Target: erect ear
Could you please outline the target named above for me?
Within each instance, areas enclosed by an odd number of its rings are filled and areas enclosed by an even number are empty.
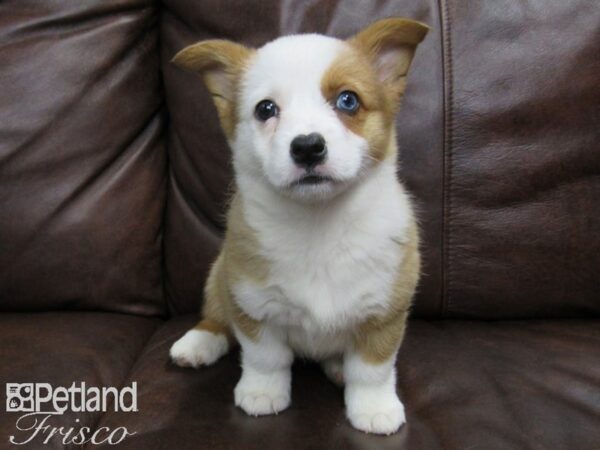
[[[202,77],[215,103],[223,129],[228,137],[232,136],[236,121],[236,110],[235,106],[237,86],[241,74],[254,50],[227,40],[205,40],[189,46],[178,52],[172,60],[177,66],[196,73]]]
[[[381,82],[385,84],[388,91],[399,99],[404,89],[405,79],[417,46],[424,38],[429,30],[428,25],[412,20],[398,17],[383,19],[372,24],[351,38],[348,42],[366,54],[370,59]]]

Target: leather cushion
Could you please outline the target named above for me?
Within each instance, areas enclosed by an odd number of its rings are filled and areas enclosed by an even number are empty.
[[[600,10],[592,0],[523,3],[506,0],[487,0],[474,7],[470,1],[443,1],[445,81],[445,134],[444,300],[442,312],[445,316],[478,318],[587,317],[600,314],[600,278],[597,271],[600,266],[600,148],[600,84],[597,79],[600,68]]]
[[[600,399],[597,394],[600,380],[600,324],[596,321],[529,321],[515,322],[413,321],[409,324],[407,338],[400,351],[398,365],[399,390],[407,411],[408,423],[399,433],[390,437],[369,436],[352,429],[344,417],[342,391],[329,382],[316,365],[299,362],[294,366],[292,407],[276,416],[253,418],[247,416],[233,405],[233,389],[240,375],[237,350],[211,367],[196,370],[175,367],[168,360],[168,351],[172,343],[194,324],[195,318],[183,316],[166,322],[152,338],[128,378],[138,382],[140,414],[108,413],[99,421],[102,426],[126,426],[138,433],[128,441],[133,448],[292,449],[325,448],[368,449],[454,449],[479,448],[504,450],[510,448],[544,448],[593,450],[600,439]]]

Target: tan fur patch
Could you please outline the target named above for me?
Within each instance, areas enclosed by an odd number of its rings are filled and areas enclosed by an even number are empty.
[[[228,226],[223,247],[218,258],[212,267],[206,284],[204,304],[202,313],[203,319],[198,325],[202,324],[204,320],[210,320],[228,329],[234,324],[250,339],[257,339],[261,329],[261,323],[248,316],[237,304],[231,293],[231,287],[236,283],[242,280],[247,280],[260,284],[264,283],[269,273],[269,266],[266,260],[260,256],[259,246],[255,231],[249,227],[244,217],[240,197],[236,193],[231,202],[228,217]]]
[[[268,277],[270,269],[268,261],[262,257],[256,231],[249,226],[245,218],[243,210],[242,200],[238,193],[232,199],[229,209],[227,220],[227,229],[224,246],[225,260],[227,267],[229,281],[233,284],[242,279],[260,284],[264,284]]]
[[[194,328],[198,330],[204,330],[216,335],[224,335],[227,339],[230,345],[235,344],[235,339],[229,327],[225,323],[219,322],[209,319],[205,318],[198,322]]]
[[[237,107],[239,94],[239,82],[241,75],[249,63],[255,51],[239,44],[224,40],[207,40],[188,46],[175,55],[172,61],[179,66],[201,75],[212,97],[218,112],[221,125],[228,139],[232,139],[238,119]]]
[[[366,139],[369,144],[369,154],[376,162],[396,155],[396,145],[390,141],[395,139],[393,134],[394,120],[406,83],[406,76],[417,45],[425,36],[428,30],[426,25],[411,20],[399,18],[391,18],[379,21],[368,27],[347,41],[348,45],[346,51],[342,52],[327,71],[321,82],[321,91],[324,98],[334,107],[337,98],[340,93],[347,90],[355,92],[359,96],[360,107],[353,115],[338,110],[338,116],[347,128]]]
[[[399,245],[405,254],[398,271],[398,275],[393,287],[392,300],[389,311],[383,316],[376,316],[370,317],[359,326],[354,335],[354,346],[365,361],[374,364],[379,364],[390,358],[398,349],[404,337],[408,314],[420,274],[420,258],[418,232],[417,225],[413,222],[408,232],[406,242],[393,241],[395,245]]]
[[[232,344],[235,341],[230,327],[231,321],[229,316],[228,307],[230,294],[227,285],[223,268],[223,258],[221,253],[211,268],[205,287],[204,294],[204,299],[202,311],[202,318],[195,328],[204,329],[208,327],[207,331],[215,332],[224,334]]]
[[[348,46],[347,50],[338,56],[321,80],[321,94],[334,108],[338,95],[344,91],[351,91],[357,94],[360,102],[360,107],[355,113],[351,114],[336,110],[339,117],[346,127],[369,142],[369,155],[379,162],[387,156],[389,138],[394,118],[394,109],[377,79],[368,59],[353,47]]]

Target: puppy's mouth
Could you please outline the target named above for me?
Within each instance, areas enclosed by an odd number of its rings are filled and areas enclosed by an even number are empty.
[[[335,196],[343,190],[347,184],[346,180],[337,178],[333,176],[316,172],[317,171],[308,170],[298,175],[296,179],[288,184],[283,191],[296,200],[312,202],[323,202]]]
[[[308,173],[297,180],[295,184],[300,185],[318,185],[326,183],[333,182],[334,181],[332,177],[320,175],[312,173]]]

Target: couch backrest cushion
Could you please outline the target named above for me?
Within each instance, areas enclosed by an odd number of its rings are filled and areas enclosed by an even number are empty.
[[[284,2],[268,0],[222,2],[217,0],[194,1],[165,0],[162,18],[162,61],[171,125],[168,142],[171,165],[165,235],[165,290],[175,312],[195,311],[200,303],[205,275],[219,248],[224,207],[231,178],[230,155],[208,95],[199,78],[175,68],[168,62],[179,49],[202,38],[225,38],[256,46],[284,33],[321,32],[345,38],[378,18],[400,14],[428,23],[433,29],[417,51],[397,125],[401,152],[400,175],[416,199],[423,236],[424,272],[413,314],[424,317],[499,318],[582,316],[600,312],[600,176],[600,77],[600,11],[591,0],[563,2],[537,2],[444,0]]]
[[[166,172],[158,54],[157,7],[153,2],[138,0],[107,0],[60,2],[13,0],[0,2],[0,309],[13,311],[65,309],[89,309],[119,311],[143,314],[159,314],[165,311],[161,285],[161,222],[164,206]]]
[[[443,312],[448,316],[481,318],[548,317],[583,317],[600,314],[600,9],[594,0],[575,0],[567,2],[515,2],[511,0],[489,0],[474,3],[464,0],[443,1],[446,108],[445,129],[444,297]]]

